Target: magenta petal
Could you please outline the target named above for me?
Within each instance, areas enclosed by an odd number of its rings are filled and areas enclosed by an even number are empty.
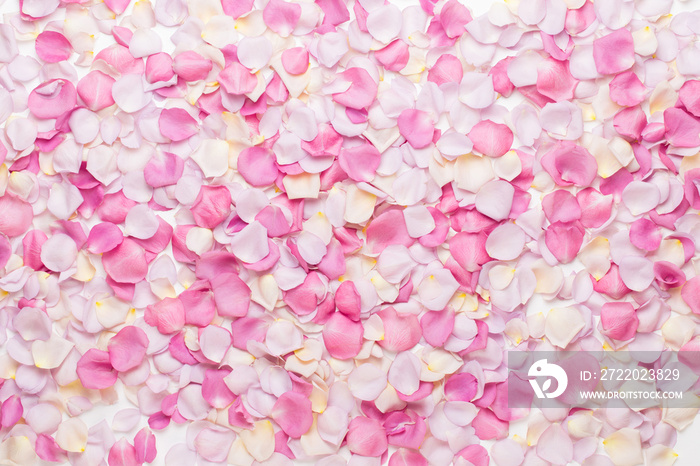
[[[485,248],[487,236],[483,231],[479,233],[460,232],[450,240],[450,252],[457,263],[468,272],[474,272],[482,268],[480,267],[491,259],[488,255]]]
[[[297,392],[290,391],[282,394],[275,403],[271,412],[271,416],[288,436],[292,438],[299,438],[303,435],[310,429],[313,422],[311,401],[304,395]]]
[[[151,430],[144,426],[134,437],[134,444],[136,451],[137,460],[141,463],[150,463],[154,461],[157,453],[155,436]]]
[[[110,358],[108,352],[92,348],[83,354],[77,364],[77,374],[83,386],[90,389],[102,389],[110,387],[116,383],[118,375],[110,363]]]
[[[28,106],[31,113],[36,117],[40,119],[49,119],[58,117],[72,109],[76,104],[77,95],[74,85],[69,81],[61,79],[54,79],[37,86],[30,94],[28,100]]]
[[[91,229],[87,239],[86,245],[89,252],[93,254],[101,254],[112,250],[118,246],[123,242],[124,238],[122,230],[116,225],[110,222],[103,222],[97,224]]]
[[[490,409],[481,408],[472,422],[472,426],[475,430],[476,435],[482,440],[501,439],[508,437],[509,423],[498,418]]]
[[[546,217],[551,223],[560,222],[568,222],[580,220],[582,212],[577,200],[572,194],[567,191],[561,190],[557,190],[546,195],[542,201],[542,206]]]
[[[167,298],[153,305],[148,306],[144,314],[144,319],[148,325],[156,327],[161,334],[172,334],[182,329],[185,324],[185,310],[182,303],[179,299]]]
[[[35,44],[35,48],[38,56],[44,61],[48,63],[57,63],[68,59],[72,52],[72,47],[70,43],[62,33],[51,31],[44,31],[36,37]]]
[[[446,381],[444,388],[446,398],[450,401],[462,401],[471,402],[477,394],[479,383],[473,375],[465,372],[453,375]]]
[[[644,129],[647,127],[647,118],[645,113],[640,106],[633,106],[635,107],[625,108],[616,114],[613,119],[615,129],[620,135],[625,136],[633,140],[641,140]]]
[[[210,280],[218,313],[223,316],[242,317],[247,314],[250,303],[251,289],[236,274],[228,273],[218,275],[214,278]]]
[[[377,420],[365,417],[355,417],[350,421],[346,438],[348,447],[351,452],[362,456],[375,457],[379,457],[387,450],[388,446],[386,432],[381,423]]]
[[[118,371],[127,371],[139,366],[144,359],[149,342],[148,338],[143,330],[134,326],[126,326],[108,341],[108,352],[110,360],[110,364]]]
[[[286,72],[292,75],[299,75],[305,73],[309,66],[309,54],[307,49],[303,47],[295,47],[284,51],[281,56],[282,64]]]
[[[558,185],[563,186],[575,185],[582,186],[586,186],[590,185],[597,175],[597,164],[596,160],[586,149],[571,142],[566,141],[564,142],[558,142],[555,147],[544,155],[541,160],[542,167],[546,170]]]
[[[103,266],[108,275],[114,280],[119,283],[137,283],[145,279],[148,269],[148,263],[147,263],[144,249],[135,241],[129,238],[127,238],[113,249],[104,253],[102,257]]]
[[[388,246],[394,244],[409,246],[413,243],[413,239],[409,235],[406,226],[403,214],[400,210],[388,210],[379,215],[371,222],[366,231],[367,243],[372,253],[380,253]]]
[[[338,158],[341,168],[347,173],[349,177],[356,181],[364,181],[368,182],[373,180],[377,169],[381,161],[381,154],[370,142],[362,145],[347,149],[342,149]]]
[[[263,18],[266,24],[270,29],[284,37],[288,36],[294,29],[299,21],[302,12],[302,8],[299,4],[283,1],[285,0],[270,0],[263,10]]]
[[[418,452],[407,449],[401,448],[394,452],[391,456],[389,460],[388,466],[428,466],[428,461]]]
[[[565,264],[573,261],[580,249],[584,238],[585,230],[579,222],[569,223],[555,222],[546,229],[545,234],[545,244],[558,261]]]
[[[374,52],[375,58],[388,70],[397,72],[403,69],[408,63],[410,56],[408,44],[398,38],[382,49],[378,50]]]
[[[367,107],[373,103],[377,95],[378,86],[367,71],[361,68],[354,67],[345,70],[342,74],[343,80],[351,83],[349,88],[344,92],[333,94],[333,100],[340,104],[353,109],[361,109]]]
[[[615,74],[628,69],[634,65],[634,41],[631,33],[627,28],[622,28],[607,35],[593,41],[593,55],[597,71],[602,74]]]
[[[276,164],[275,154],[269,149],[261,147],[251,147],[245,149],[238,155],[237,168],[242,177],[250,184],[257,187],[267,186],[274,183],[279,173]]]
[[[174,141],[181,141],[187,139],[197,133],[199,129],[197,122],[188,112],[180,108],[162,109],[158,122],[158,125],[162,135]]]
[[[219,409],[223,409],[235,401],[235,396],[228,387],[224,381],[225,377],[232,372],[227,369],[209,369],[205,371],[203,383],[202,384],[202,397],[213,407]]]
[[[448,54],[442,54],[428,72],[428,80],[439,85],[449,82],[460,83],[463,77],[463,71],[462,64],[456,56]]]
[[[441,311],[426,312],[421,318],[420,323],[423,335],[427,343],[435,347],[439,347],[443,345],[451,334],[454,327],[455,317],[454,311],[448,307]]]
[[[173,59],[168,53],[160,52],[149,56],[146,61],[145,70],[145,76],[148,83],[167,82],[174,76],[173,65]]]
[[[632,223],[629,236],[632,244],[641,249],[648,251],[654,251],[661,245],[662,235],[656,224],[650,220],[642,218]]]
[[[114,104],[114,100],[112,96],[112,87],[116,80],[110,76],[99,71],[95,70],[90,72],[79,81],[77,87],[77,93],[80,98],[91,111],[98,111]]]
[[[231,94],[238,95],[246,94],[253,91],[257,84],[257,78],[246,68],[238,62],[233,62],[221,71],[218,76],[218,80],[226,91]]]
[[[223,222],[229,214],[231,209],[231,195],[229,190],[224,186],[213,186],[203,185],[201,189],[191,209],[190,209],[195,222],[199,226],[205,228],[214,228]]]
[[[604,333],[610,338],[623,341],[633,338],[636,333],[639,324],[639,320],[632,304],[625,302],[611,302],[603,304],[601,311],[601,321]]]
[[[662,289],[668,289],[677,287],[683,285],[686,281],[686,274],[676,265],[667,261],[659,261],[654,264],[653,268],[656,279]]]
[[[472,141],[475,150],[490,157],[500,157],[510,150],[513,142],[513,132],[505,125],[496,123],[490,120],[482,120],[471,129],[468,135]]]
[[[122,438],[112,445],[108,455],[108,466],[140,466],[142,463],[138,461],[135,447],[128,442],[126,438]]]
[[[639,104],[645,100],[647,89],[634,72],[628,71],[619,74],[610,82],[609,87],[610,97],[613,101],[622,106],[627,106],[631,107]]]
[[[172,69],[179,77],[189,82],[202,80],[206,79],[213,66],[212,61],[193,51],[186,51],[176,56],[173,63]]]
[[[409,143],[413,148],[420,149],[426,147],[431,143],[433,138],[434,128],[430,115],[426,112],[420,110],[410,109],[406,109],[400,115],[397,121],[399,130],[401,134]]]
[[[458,455],[466,460],[471,464],[475,466],[489,466],[489,458],[487,450],[482,446],[478,444],[473,444],[466,447],[459,451]]]
[[[568,61],[560,61],[552,58],[548,58],[539,62],[537,72],[537,79],[536,88],[539,93],[557,102],[563,100],[568,100],[573,98],[578,82],[570,73],[569,68]]]
[[[384,339],[377,342],[380,346],[390,351],[400,352],[409,350],[415,346],[421,340],[421,330],[420,323],[415,315],[411,314],[400,314],[392,307],[387,307],[377,313],[380,317],[384,325]]]
[[[335,305],[339,312],[343,313],[354,321],[360,321],[361,303],[361,297],[352,281],[345,281],[337,288],[335,295]]]
[[[690,307],[691,311],[695,314],[700,314],[700,277],[696,276],[688,280],[683,286],[681,292],[681,296],[684,302]]]
[[[699,118],[700,116],[700,81],[696,80],[687,80],[681,87],[679,91],[679,99],[688,112]]]
[[[362,346],[364,329],[360,322],[354,322],[344,315],[340,313],[334,313],[326,323],[322,331],[323,339],[326,348],[332,357],[339,359],[350,359],[356,356],[359,352]]]
[[[689,114],[679,108],[670,108],[664,111],[664,124],[666,131],[666,137],[669,143],[676,147],[687,148],[692,148],[700,146],[700,120]]]
[[[144,179],[149,185],[155,188],[167,186],[176,184],[183,174],[184,168],[184,160],[180,157],[172,153],[158,151],[144,167]]]

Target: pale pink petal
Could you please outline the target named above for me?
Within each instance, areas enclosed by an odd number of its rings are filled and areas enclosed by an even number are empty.
[[[420,340],[421,336],[421,330],[420,323],[415,315],[411,314],[400,314],[392,307],[387,307],[377,313],[380,317],[384,325],[384,339],[377,342],[380,346],[390,351],[400,352],[409,350],[415,346]]]
[[[477,380],[472,374],[465,372],[450,376],[447,380],[444,387],[445,395],[446,398],[451,401],[460,401],[471,402],[477,394],[479,382]]]
[[[237,275],[230,273],[218,274],[214,279],[210,279],[218,314],[225,316],[241,317],[246,315],[250,304],[251,289]]]
[[[348,386],[354,397],[361,400],[368,401],[376,400],[381,394],[387,386],[387,376],[385,372],[375,365],[370,363],[366,363],[354,368],[348,379]]]
[[[633,181],[624,188],[622,195],[622,200],[625,205],[633,215],[640,215],[653,209],[658,205],[660,198],[660,193],[658,187],[654,184],[641,181]]]
[[[138,460],[135,447],[128,442],[126,438],[122,438],[112,445],[107,458],[109,466],[138,466],[141,464]]]
[[[267,26],[272,30],[284,37],[288,36],[294,29],[299,21],[302,11],[301,6],[295,3],[289,3],[283,0],[270,0],[263,10],[263,18]]]
[[[199,127],[195,119],[186,111],[180,108],[172,108],[168,109],[163,109],[160,114],[158,121],[159,128],[162,135],[176,142],[184,140],[194,135],[199,131]]]
[[[301,393],[291,391],[283,394],[278,398],[273,407],[271,413],[272,418],[277,422],[285,433],[292,438],[298,438],[305,434],[311,427],[313,420],[311,406],[311,402],[306,396]]]
[[[477,437],[482,440],[504,439],[508,436],[509,423],[498,418],[491,409],[481,408],[471,424],[475,431]]]
[[[92,348],[82,355],[77,364],[77,374],[82,384],[85,388],[96,389],[102,389],[110,387],[115,384],[118,375],[109,362],[109,355],[106,351],[102,351]]]
[[[22,234],[27,231],[32,223],[33,217],[33,213],[31,205],[19,198],[6,193],[4,196],[0,197],[0,232],[11,238]]]
[[[437,347],[442,346],[452,333],[455,321],[455,315],[453,310],[446,308],[441,311],[428,312],[421,318],[420,323],[422,330],[423,336],[430,345]]]
[[[76,244],[70,236],[61,233],[52,235],[42,246],[41,251],[41,259],[43,264],[50,270],[57,272],[62,272],[68,270],[74,263],[77,257],[78,252]]]
[[[362,346],[364,329],[360,322],[354,322],[344,315],[340,313],[334,313],[325,324],[322,331],[323,339],[326,348],[332,357],[339,359],[349,359],[355,357],[359,352]]]
[[[476,124],[469,132],[469,137],[473,144],[474,149],[479,152],[490,157],[500,157],[510,150],[513,140],[513,133],[506,125],[494,123],[492,120],[483,120]]]
[[[143,280],[146,276],[148,268],[144,250],[136,241],[127,238],[116,247],[104,253],[102,257],[102,262],[106,272],[113,280],[119,283],[137,283]]]
[[[544,213],[547,219],[552,223],[559,221],[565,223],[581,219],[582,212],[577,200],[574,196],[567,191],[561,190],[557,190],[547,195],[542,199],[542,205]]]
[[[540,458],[553,464],[567,464],[573,460],[574,448],[572,440],[563,428],[558,424],[552,424],[544,430],[540,436],[536,448],[537,454]]]
[[[634,65],[634,44],[631,32],[624,27],[593,41],[593,55],[597,71],[602,74],[615,74],[626,70],[630,68]]]
[[[643,291],[649,287],[654,280],[653,263],[649,260],[643,257],[628,256],[622,259],[619,264],[619,271],[621,279],[628,288],[634,291]]]
[[[218,81],[228,93],[236,95],[246,94],[252,92],[257,85],[257,78],[246,68],[238,62],[233,62],[221,71],[218,76]]]
[[[684,302],[690,307],[691,311],[695,314],[700,314],[700,277],[695,276],[688,280],[683,286],[681,292],[681,296]]]
[[[222,361],[226,353],[231,345],[232,337],[230,332],[224,328],[214,325],[207,325],[200,333],[199,338],[199,342],[202,353],[207,359],[218,363]],[[192,311],[189,307],[186,317],[188,318]]]
[[[192,82],[206,79],[213,66],[212,61],[203,57],[198,53],[191,51],[186,51],[176,56],[173,62],[172,69],[177,75],[186,81]]]
[[[127,371],[139,366],[145,357],[149,342],[145,332],[139,328],[134,326],[127,326],[121,330],[113,337],[109,340],[108,347],[108,352],[110,360],[110,364],[118,371]]]
[[[430,69],[428,75],[428,80],[439,85],[449,82],[453,82],[460,83],[463,77],[463,70],[462,65],[459,59],[453,55],[448,54],[444,54],[439,57],[435,63]]]
[[[549,250],[560,263],[568,263],[574,260],[580,249],[584,238],[584,229],[579,222],[569,223],[556,222],[548,227],[545,232],[545,244]]]
[[[173,185],[177,183],[183,174],[184,168],[184,160],[175,154],[163,151],[157,151],[144,168],[144,177],[146,182],[151,186],[155,188]]]
[[[401,113],[397,121],[399,130],[401,134],[409,143],[413,148],[420,149],[426,147],[432,142],[434,130],[430,115],[426,112],[420,110],[408,109]]]
[[[217,463],[224,462],[228,456],[233,442],[235,438],[235,434],[232,430],[219,427],[213,428],[206,427],[197,434],[194,440],[194,447],[197,453],[205,460]]]
[[[44,61],[48,63],[57,63],[68,59],[72,52],[72,47],[70,43],[62,33],[51,31],[44,31],[36,37],[35,44],[35,48],[38,56]]]
[[[347,149],[342,149],[338,158],[341,167],[354,181],[371,181],[375,178],[375,173],[381,162],[381,153],[371,144],[367,143],[362,145]]]
[[[639,324],[639,320],[632,304],[625,302],[611,302],[603,304],[601,311],[601,323],[603,328],[604,334],[610,338],[618,340],[628,340],[634,337]]]
[[[342,80],[350,83],[349,88],[343,92],[333,94],[333,100],[340,104],[353,109],[361,109],[367,107],[372,104],[377,95],[378,85],[367,71],[361,68],[354,67],[345,70],[341,76]]]
[[[469,272],[473,272],[479,270],[481,266],[490,260],[485,248],[487,236],[483,231],[478,233],[465,232],[461,232],[454,236],[450,241],[450,250],[452,255],[459,265]]]
[[[485,245],[486,251],[491,257],[497,260],[513,260],[520,256],[525,245],[526,239],[526,235],[520,227],[512,223],[505,223],[495,228],[489,235]]]
[[[380,422],[374,419],[359,416],[352,419],[349,424],[348,433],[346,438],[348,447],[351,452],[359,455],[371,457],[379,457],[387,450],[388,446],[386,431]]]
[[[160,333],[165,334],[171,334],[181,329],[185,324],[185,310],[183,304],[179,299],[170,298],[166,298],[161,301],[153,305],[148,306],[144,314],[144,319],[146,323],[157,328]]]
[[[548,58],[539,62],[537,69],[537,81],[536,86],[539,93],[555,101],[566,100],[572,99],[578,82],[571,74],[569,70],[568,61],[560,61],[552,58]]]
[[[239,172],[247,182],[253,186],[260,187],[269,185],[275,182],[279,173],[275,161],[274,153],[270,150],[262,147],[252,147],[244,150],[238,155],[237,168]]]
[[[482,187],[477,194],[475,201],[476,210],[490,218],[498,221],[505,220],[509,216],[513,203],[513,198],[515,191],[514,187],[509,183],[503,180],[493,180]]]

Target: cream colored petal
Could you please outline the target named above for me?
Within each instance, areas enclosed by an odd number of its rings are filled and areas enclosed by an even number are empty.
[[[595,237],[585,246],[581,250],[578,256],[581,261],[586,268],[587,272],[593,276],[596,280],[600,280],[607,273],[611,266],[610,259],[610,244],[608,239],[604,237]]]
[[[495,159],[493,165],[495,174],[500,178],[511,181],[521,173],[522,169],[522,163],[515,150],[509,151],[501,157]]]
[[[186,239],[186,245],[189,250],[200,256],[205,252],[210,250],[214,244],[214,237],[212,232],[210,229],[199,227],[193,227],[187,232]]]
[[[677,315],[672,317],[663,324],[661,331],[663,337],[668,347],[673,350],[677,351],[692,338],[695,327],[695,323],[690,317]]]
[[[80,452],[84,451],[87,445],[88,433],[88,429],[85,423],[79,418],[70,418],[60,424],[56,433],[55,440],[60,447],[69,452]]]
[[[640,434],[638,430],[631,428],[623,428],[607,437],[603,442],[604,449],[608,454],[613,462],[617,466],[634,466],[643,462],[641,446]]]
[[[454,166],[455,173],[454,178],[459,188],[474,193],[478,192],[480,188],[493,179],[494,179],[494,171],[489,157],[481,157],[471,154],[466,154],[458,158]]]
[[[578,310],[572,307],[558,308],[553,309],[547,314],[545,326],[545,335],[552,344],[561,348],[565,348],[585,325],[583,318]]]
[[[252,430],[242,430],[239,434],[244,444],[246,449],[254,459],[261,462],[268,459],[274,451],[274,428],[269,420],[256,421]]]
[[[71,342],[53,333],[49,339],[45,341],[39,340],[32,341],[31,351],[36,367],[44,369],[54,369],[60,366],[75,345]]]
[[[228,142],[224,140],[208,139],[202,142],[192,155],[191,159],[195,161],[207,178],[216,177],[224,175],[229,168],[229,153],[230,147]]]
[[[360,224],[365,222],[371,218],[376,204],[377,197],[370,193],[362,190],[354,185],[350,185],[347,190],[344,219],[348,222]]]
[[[669,82],[663,79],[656,87],[649,98],[649,104],[650,114],[652,115],[657,112],[662,112],[669,108],[673,107],[678,99],[678,94],[671,86]]]
[[[320,189],[320,175],[318,174],[303,173],[296,175],[286,175],[283,179],[283,183],[289,199],[300,199],[305,198],[314,199],[318,198]]]
[[[22,466],[26,465],[37,464],[38,459],[34,449],[28,437],[24,436],[12,436],[0,444],[0,464],[4,464]]]

